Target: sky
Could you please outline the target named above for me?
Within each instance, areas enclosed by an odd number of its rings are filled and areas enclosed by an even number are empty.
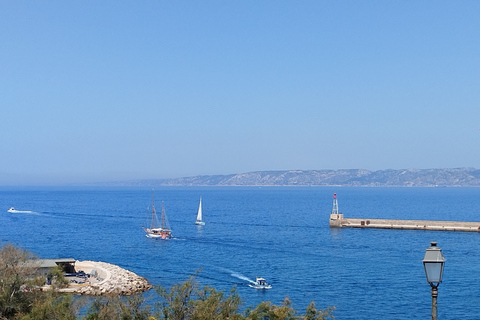
[[[99,182],[138,179],[152,179],[271,170],[383,169],[480,167],[480,1],[472,1],[356,1],[329,0],[276,1],[168,1],[154,0],[132,1],[26,1],[0,1],[0,185],[42,185]]]

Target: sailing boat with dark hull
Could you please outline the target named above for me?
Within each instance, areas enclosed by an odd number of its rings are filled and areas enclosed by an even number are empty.
[[[154,196],[152,191],[152,224],[151,228],[142,227],[145,232],[147,237],[155,239],[161,239],[166,240],[172,238],[172,230],[171,230],[166,217],[163,200],[162,203],[161,222],[159,227],[158,218],[156,214],[154,203]],[[158,223],[156,228],[155,223]]]

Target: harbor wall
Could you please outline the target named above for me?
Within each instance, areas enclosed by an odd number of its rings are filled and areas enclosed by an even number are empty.
[[[480,222],[443,221],[423,220],[405,220],[383,219],[368,219],[348,218],[344,218],[342,214],[330,214],[330,227],[335,227],[339,228],[343,227],[360,228],[370,228],[393,229],[420,230],[449,231],[480,232]]]

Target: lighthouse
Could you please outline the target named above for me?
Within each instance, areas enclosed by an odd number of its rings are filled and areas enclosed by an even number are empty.
[[[343,214],[339,213],[338,209],[338,205],[337,196],[335,192],[333,195],[333,202],[332,211],[330,215],[330,223],[329,221],[330,227],[341,227],[342,222],[343,218]]]
[[[338,203],[336,193],[334,193],[333,196],[333,205],[331,214],[336,214],[340,213],[338,211]]]

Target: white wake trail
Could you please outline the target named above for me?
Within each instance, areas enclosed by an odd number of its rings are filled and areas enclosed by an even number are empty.
[[[229,273],[231,276],[241,280],[249,282],[254,284],[256,282],[238,272],[226,268],[220,267],[218,268],[220,269],[226,273]]]
[[[231,275],[232,276],[242,280],[244,280],[254,284],[256,282],[247,277],[243,275],[236,272],[232,272]]]

